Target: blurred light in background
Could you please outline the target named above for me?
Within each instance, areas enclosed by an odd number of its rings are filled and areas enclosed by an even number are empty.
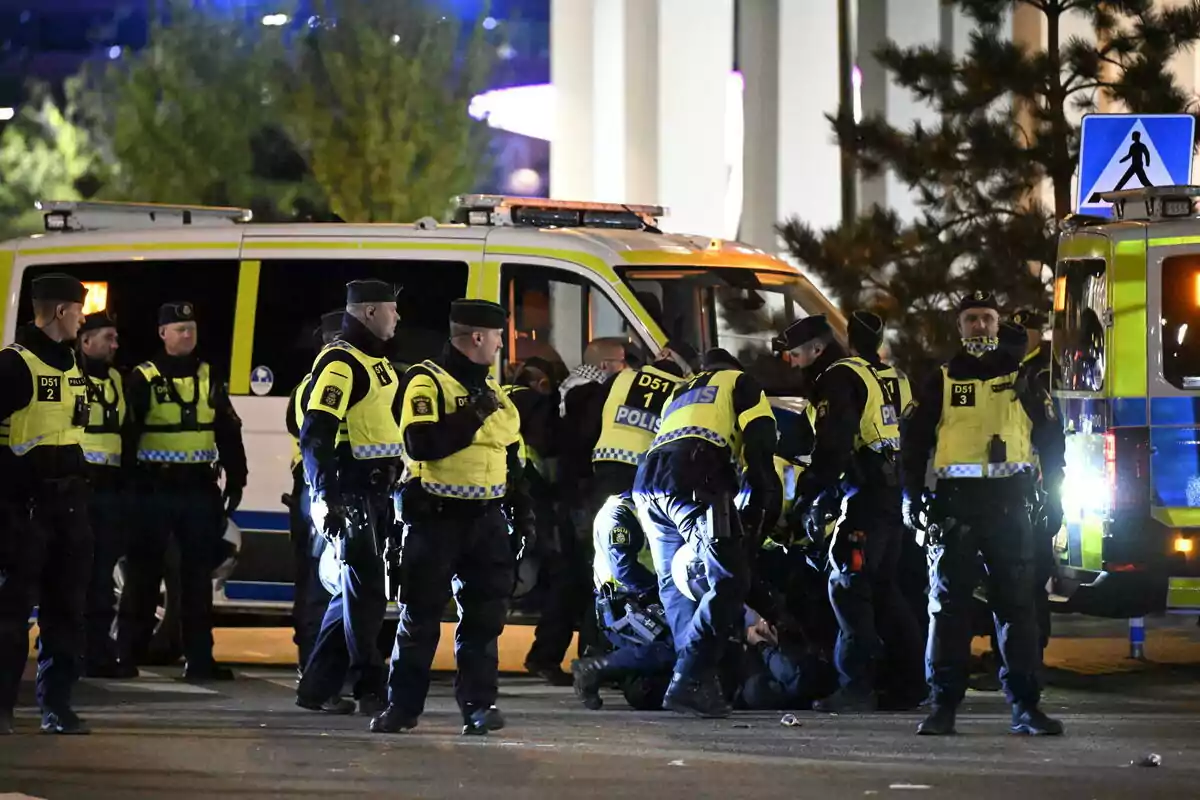
[[[0,121],[7,121],[13,119],[15,115],[15,109],[8,107],[0,107]]]
[[[289,20],[288,14],[278,13],[275,14],[266,15],[262,17],[262,25],[267,26],[283,26],[287,24]]]

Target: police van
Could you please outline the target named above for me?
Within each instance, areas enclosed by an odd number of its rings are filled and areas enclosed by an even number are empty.
[[[159,350],[155,312],[162,302],[190,300],[199,319],[199,354],[227,379],[234,406],[241,418],[250,473],[243,501],[233,520],[241,535],[235,568],[216,585],[215,606],[219,615],[242,614],[290,625],[293,571],[287,509],[280,499],[291,490],[292,443],[284,425],[288,396],[315,360],[312,333],[322,314],[343,304],[345,283],[357,279],[378,278],[404,286],[397,300],[401,317],[391,356],[399,369],[439,354],[447,338],[449,302],[464,296],[502,303],[511,313],[499,369],[538,355],[565,372],[579,365],[589,340],[618,336],[650,355],[674,338],[700,349],[724,346],[777,386],[781,385],[769,343],[794,318],[824,312],[844,331],[844,318],[797,268],[758,249],[732,241],[658,232],[656,225],[665,212],[658,207],[475,195],[457,198],[449,225],[427,218],[411,224],[256,224],[244,209],[85,202],[41,202],[47,232],[0,244],[0,283],[9,287],[0,315],[6,342],[30,318],[29,281],[47,272],[68,272],[88,286],[86,313],[107,309],[119,322],[121,366],[131,367]],[[174,655],[177,596],[168,579],[156,648]],[[774,399],[782,412],[799,410],[800,401],[783,396]]]
[[[1063,492],[1065,526],[1059,534],[1058,549],[1065,553],[1060,592],[1068,596],[1067,610],[1108,617],[1135,617],[1164,610],[1188,614],[1200,609],[1200,218],[1196,204],[1200,186],[1168,186],[1101,194],[1113,207],[1114,219],[1077,215],[1064,220],[1058,247],[1053,297],[1052,346],[1054,356],[1053,391],[1060,404],[1067,434],[1067,466]]]

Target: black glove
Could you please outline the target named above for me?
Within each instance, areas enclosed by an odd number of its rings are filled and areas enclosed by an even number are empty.
[[[226,485],[223,494],[223,499],[226,515],[231,516],[240,505],[243,497],[243,487],[239,487]]]
[[[902,501],[902,516],[904,525],[912,531],[925,530],[929,508],[930,495],[926,490],[919,493],[905,492]]]
[[[347,509],[338,501],[329,504],[324,498],[317,498],[312,502],[310,513],[316,530],[328,541],[332,543],[344,537],[347,531]]]
[[[499,399],[491,389],[484,389],[471,395],[467,407],[482,420],[484,420],[499,409],[500,405]]]

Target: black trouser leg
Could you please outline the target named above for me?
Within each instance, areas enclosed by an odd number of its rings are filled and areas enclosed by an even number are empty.
[[[472,520],[448,519],[418,519],[409,521],[404,538],[401,569],[402,573],[399,601],[399,619],[388,681],[388,702],[401,710],[406,717],[415,718],[423,712],[430,682],[430,671],[440,637],[442,618],[451,595],[451,577],[460,547]]]
[[[34,526],[44,529],[46,548],[41,577],[38,618],[40,632],[38,647],[37,700],[43,711],[61,712],[71,706],[71,690],[81,674],[85,644],[84,612],[88,581],[92,568],[92,534],[87,515],[87,486],[81,478],[40,488],[33,515]]]
[[[930,630],[926,655],[926,677],[932,689],[933,700],[937,705],[955,707],[961,703],[967,688],[971,633],[971,610],[972,594],[976,581],[977,537],[970,519],[947,531],[942,542],[931,547],[930,594],[929,600]]]
[[[0,575],[4,576],[0,583],[0,712],[11,713],[15,705],[29,650],[29,619],[32,612],[46,554],[45,531],[31,522],[27,504],[2,501],[0,505]]]
[[[1037,616],[1034,598],[1034,542],[1028,514],[1024,505],[1015,505],[981,520],[980,542],[988,571],[988,594],[994,614],[997,637],[1004,665],[999,672],[1009,702],[1036,705],[1040,697],[1040,687],[1037,673],[1040,665]]]
[[[117,646],[111,635],[116,609],[114,571],[118,562],[125,554],[128,542],[129,510],[124,494],[117,490],[104,488],[93,491],[89,504],[89,514],[94,540],[93,568],[89,583],[85,616],[87,632],[86,662],[89,666],[102,667],[114,664],[117,659]]]
[[[184,655],[191,669],[205,669],[213,663],[212,573],[219,562],[220,542],[224,532],[224,517],[218,488],[214,485],[169,493],[171,526],[180,546],[181,620]]]
[[[469,533],[456,559],[453,589],[460,617],[455,636],[457,671],[455,682],[456,699],[465,716],[475,709],[488,707],[494,704],[498,693],[498,651],[497,642],[506,622],[508,600],[514,577],[515,563],[506,523],[499,509],[494,507],[470,526]]]
[[[168,542],[170,535],[170,517],[166,514],[165,501],[159,492],[143,489],[132,498],[134,531],[127,548],[124,586],[121,600],[118,607],[118,650],[120,659],[136,664],[144,658],[153,635]]]

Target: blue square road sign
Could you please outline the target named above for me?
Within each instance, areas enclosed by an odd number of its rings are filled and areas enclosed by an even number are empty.
[[[1154,186],[1185,185],[1190,183],[1195,139],[1195,118],[1186,114],[1089,114],[1084,117],[1082,124],[1076,213],[1112,217],[1111,204],[1100,199],[1100,193],[1121,190],[1129,190]]]

